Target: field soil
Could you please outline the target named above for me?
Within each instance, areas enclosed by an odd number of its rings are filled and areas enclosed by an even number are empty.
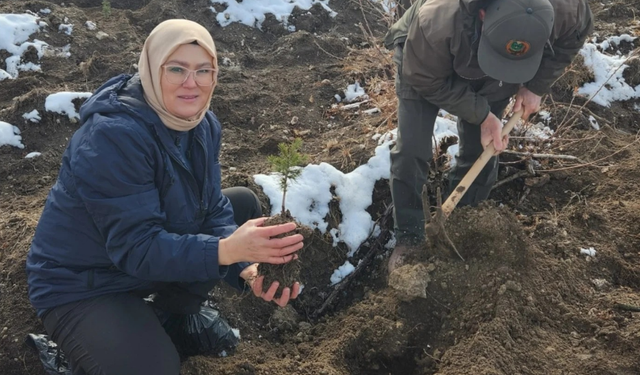
[[[446,224],[447,233],[464,259],[431,253],[423,270],[428,283],[426,298],[406,301],[387,287],[386,264],[390,251],[384,247],[392,224],[387,209],[391,201],[387,179],[377,182],[369,212],[381,223],[383,237],[373,237],[356,254],[355,265],[361,259],[365,265],[345,286],[330,286],[329,277],[347,258],[346,246],[331,247],[331,237],[317,235],[303,274],[308,285],[298,300],[283,309],[249,295],[239,295],[223,284],[212,290],[210,301],[243,336],[234,356],[199,356],[185,359],[182,374],[419,375],[524,374],[640,375],[640,154],[638,101],[617,102],[606,108],[574,95],[576,89],[592,77],[578,58],[545,99],[542,106],[552,115],[548,125],[557,132],[553,139],[542,141],[512,136],[511,150],[573,156],[579,160],[526,157],[505,153],[500,169],[500,181],[519,172],[521,176],[501,184],[481,207],[456,209]],[[25,258],[49,189],[55,183],[63,151],[79,124],[62,115],[43,110],[47,95],[61,91],[93,91],[109,78],[120,73],[134,73],[144,39],[159,22],[171,18],[188,18],[208,27],[217,44],[222,73],[211,106],[223,125],[222,165],[223,187],[248,186],[261,196],[265,212],[270,212],[269,200],[253,180],[253,175],[271,171],[266,157],[277,153],[279,143],[301,138],[312,163],[328,162],[345,173],[368,161],[378,143],[373,137],[396,127],[392,56],[380,43],[390,19],[368,0],[332,0],[329,5],[338,15],[332,18],[320,5],[295,13],[289,21],[298,31],[290,33],[272,16],[258,29],[236,24],[220,28],[207,0],[111,0],[111,15],[106,17],[99,0],[5,0],[0,3],[0,13],[19,13],[49,8],[52,12],[41,17],[50,27],[36,37],[58,48],[69,44],[71,57],[44,56],[41,72],[21,72],[18,79],[0,81],[0,119],[20,127],[26,148],[0,147],[0,375],[45,374],[37,356],[23,343],[27,334],[45,332],[27,298]],[[592,3],[599,42],[610,36],[639,33],[640,0],[615,0]],[[358,109],[333,108],[334,96],[358,80],[371,98]],[[632,87],[640,85],[640,62],[631,58],[623,74]],[[327,219],[333,229],[341,222],[337,198]],[[43,117],[39,123],[27,123],[21,115],[37,108]],[[71,36],[57,32],[61,23],[75,23]],[[433,184],[440,184],[446,170],[434,167]],[[37,54],[26,53],[23,62],[37,62]],[[598,252],[592,258],[579,250],[593,247]],[[82,25],[89,19],[98,25],[92,32]],[[625,54],[637,47],[628,42],[620,46]],[[40,158],[24,159],[32,151],[42,152]],[[588,118],[597,119],[601,130],[594,130]],[[361,110],[378,107],[381,112],[369,115]],[[95,38],[99,30],[109,35],[102,40]]]

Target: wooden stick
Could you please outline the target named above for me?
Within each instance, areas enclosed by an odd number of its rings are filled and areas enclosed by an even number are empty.
[[[539,153],[522,152],[507,150],[504,151],[504,153],[524,157],[528,157],[540,159],[554,159],[569,160],[582,162],[578,157],[570,155],[543,154]]]
[[[442,206],[443,218],[446,219],[457,205],[468,189],[473,182],[491,158],[495,153],[493,142],[491,142],[463,178]],[[513,114],[509,120],[504,126],[502,130],[502,136],[508,135],[522,115],[523,111],[518,112]]]
[[[371,101],[370,99],[367,99],[362,101],[354,103],[344,105],[339,109],[346,110],[355,109],[360,107],[360,105],[367,103]]]
[[[497,182],[493,185],[493,189],[494,189],[502,185],[522,177],[531,175],[531,173],[527,170],[521,170],[508,177],[507,177],[502,180]]]

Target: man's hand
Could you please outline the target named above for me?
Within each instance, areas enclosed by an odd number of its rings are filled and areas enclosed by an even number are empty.
[[[502,137],[501,133],[503,126],[502,122],[492,113],[490,111],[489,114],[486,118],[481,125],[481,142],[484,148],[486,149],[492,141],[497,154],[505,150],[509,139],[508,134]]]
[[[263,291],[263,284],[264,276],[258,276],[258,264],[254,263],[243,270],[240,275],[251,287],[255,296],[259,297],[268,302],[273,301],[281,307],[285,307],[288,304],[289,300],[295,299],[299,295],[300,289],[300,285],[297,281],[292,288],[287,287],[283,289],[281,296],[278,298],[274,298],[279,286],[279,282],[273,282],[272,284],[266,292]]]
[[[541,97],[528,90],[526,87],[522,86],[516,95],[513,110],[514,113],[523,110],[522,120],[527,120],[531,114],[539,111],[541,102]]]

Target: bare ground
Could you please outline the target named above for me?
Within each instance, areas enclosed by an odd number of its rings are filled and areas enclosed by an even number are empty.
[[[458,208],[447,223],[448,233],[467,261],[432,256],[429,260],[427,298],[405,302],[386,287],[385,270],[386,250],[379,250],[360,274],[327,305],[322,305],[333,290],[327,283],[330,273],[347,259],[345,247],[332,248],[319,239],[313,261],[316,286],[285,310],[249,296],[238,296],[223,285],[213,290],[211,301],[243,335],[236,355],[224,358],[201,356],[189,358],[183,365],[183,374],[550,374],[623,375],[640,373],[640,315],[628,308],[640,306],[640,199],[640,167],[639,116],[632,100],[604,108],[572,96],[575,88],[590,77],[577,61],[544,101],[558,135],[544,152],[577,156],[588,165],[559,159],[542,160],[536,177],[518,178],[495,189],[490,202],[478,208]],[[320,7],[293,17],[298,33],[288,33],[271,18],[261,31],[240,25],[219,28],[206,0],[184,2],[156,0],[112,1],[112,16],[104,17],[98,0],[78,0],[74,2],[9,0],[0,3],[0,14],[51,8],[52,14],[43,18],[55,30],[65,16],[77,25],[70,37],[55,31],[37,37],[57,47],[71,43],[71,58],[47,57],[42,60],[43,72],[21,73],[19,78],[0,83],[0,118],[21,128],[25,150],[5,146],[0,149],[0,374],[44,374],[37,358],[23,343],[26,333],[44,331],[27,299],[24,260],[48,191],[56,179],[62,152],[78,125],[60,115],[44,112],[45,96],[58,91],[91,91],[112,75],[133,71],[144,37],[164,18],[185,17],[207,25],[217,43],[221,60],[226,59],[212,105],[224,126],[223,186],[245,185],[258,190],[251,175],[268,171],[266,156],[277,152],[277,143],[300,136],[313,163],[329,162],[346,173],[367,160],[377,144],[371,137],[395,127],[392,69],[389,52],[375,47],[387,25],[375,8],[354,0],[333,0],[330,5],[339,15],[331,19]],[[640,9],[638,0],[592,3],[600,36],[639,33],[635,15]],[[356,79],[361,79],[382,114],[373,116],[332,109],[333,97]],[[377,183],[371,214],[380,219],[390,201],[387,181]],[[501,179],[525,168],[526,160],[505,154]],[[81,25],[91,19],[111,37],[100,41]],[[640,83],[638,60],[631,60],[625,74],[628,82]],[[39,124],[25,123],[21,114],[37,108],[44,117]],[[597,248],[597,257],[588,258],[578,252],[585,247]],[[589,125],[588,116],[596,116],[602,128],[597,133]],[[543,146],[513,139],[536,152]],[[336,209],[328,219],[335,227],[340,219]],[[41,158],[23,159],[31,151],[43,152]],[[376,246],[364,246],[357,257],[362,258]],[[35,58],[32,53],[24,56],[27,62]]]

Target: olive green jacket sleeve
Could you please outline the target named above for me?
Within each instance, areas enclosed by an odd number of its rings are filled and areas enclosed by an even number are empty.
[[[534,93],[540,96],[549,92],[551,86],[571,62],[582,47],[586,39],[593,32],[593,16],[586,0],[579,0],[577,1],[560,1],[554,3],[554,7],[558,7],[553,31],[550,39],[551,49],[547,46],[545,49],[542,61],[537,73],[532,80],[525,84],[528,89]]]
[[[417,92],[428,101],[472,124],[481,124],[490,112],[490,107],[486,98],[474,92],[470,85],[455,74],[453,66],[453,56],[451,52],[451,45],[455,32],[455,27],[451,21],[454,17],[445,11],[451,7],[439,7],[432,2],[428,2],[421,7],[418,15],[419,19],[411,23],[404,48],[402,77]]]
[[[426,0],[413,0],[412,4],[398,21],[394,23],[385,36],[384,40],[384,44],[387,49],[392,50],[394,49],[396,44],[406,41],[409,26],[417,15],[420,8]]]

